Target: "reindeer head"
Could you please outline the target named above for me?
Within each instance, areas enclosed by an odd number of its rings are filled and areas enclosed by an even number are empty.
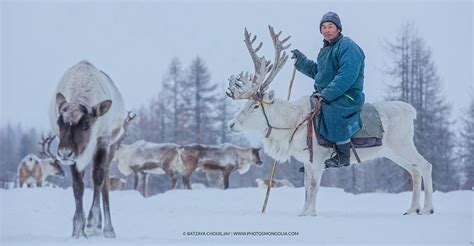
[[[61,177],[61,178],[65,176],[64,170],[62,168],[59,164],[59,162],[54,158],[48,158],[43,160],[43,165],[42,167],[45,173],[49,173],[51,175]]]
[[[93,127],[99,117],[107,113],[111,106],[112,102],[111,100],[106,100],[91,107],[90,106],[75,102],[67,102],[64,96],[60,92],[56,96],[56,106],[59,113],[59,116],[57,120],[57,124],[59,128],[59,143],[57,157],[62,165],[73,165],[77,157],[83,153],[90,141],[96,141],[95,139],[91,139]]]
[[[235,100],[247,99],[248,100],[242,110],[237,114],[235,118],[228,122],[229,129],[234,132],[239,132],[245,130],[253,130],[262,131],[267,129],[267,125],[262,105],[267,104],[272,104],[274,100],[274,91],[267,92],[268,87],[276,75],[287,61],[288,56],[284,50],[288,48],[291,44],[285,45],[285,42],[289,40],[290,36],[279,41],[280,31],[277,35],[274,31],[273,27],[269,26],[270,35],[273,41],[275,52],[274,62],[267,61],[264,56],[260,57],[256,54],[263,45],[261,41],[257,48],[253,48],[253,44],[256,40],[256,36],[252,36],[245,28],[244,41],[253,61],[255,70],[255,74],[241,72],[240,74],[231,76],[229,80],[228,92],[227,90],[226,95]]]
[[[40,160],[38,158],[35,154],[27,154],[29,155],[25,156],[21,162],[22,164],[27,166],[27,167],[31,168],[36,165],[39,165]]]
[[[45,159],[40,160],[42,161],[42,167],[47,174],[58,176],[63,178],[65,174],[64,171],[55,157],[50,150],[51,144],[54,140],[56,136],[50,136],[46,137],[42,136],[42,141],[38,143],[43,146],[42,147],[42,151],[40,152],[40,156]]]
[[[236,151],[238,154],[239,160],[237,169],[240,174],[243,174],[247,172],[252,164],[255,165],[260,166],[264,165],[260,158],[259,153],[260,148],[244,148],[242,149],[237,149]]]
[[[263,165],[263,161],[262,163],[261,159],[259,155],[259,152],[261,148],[252,148],[252,155],[253,155],[255,160],[255,164],[260,166]]]

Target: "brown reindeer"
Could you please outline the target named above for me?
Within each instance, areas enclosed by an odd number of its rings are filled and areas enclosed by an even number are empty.
[[[109,190],[112,191],[120,190],[124,190],[126,182],[126,180],[122,178],[113,176],[112,175],[109,179]]]
[[[259,155],[259,149],[251,148],[244,148],[231,144],[225,143],[217,146],[203,145],[196,144],[184,146],[182,148],[180,157],[184,167],[181,173],[183,181],[187,188],[191,190],[190,177],[194,170],[213,171],[217,170],[223,172],[224,185],[224,189],[229,188],[229,177],[232,171],[237,171],[241,174],[246,173],[250,168],[250,164],[262,165]]]
[[[174,189],[176,185],[176,179],[173,172],[180,172],[180,168],[178,164],[178,145],[167,143],[156,143],[139,140],[129,145],[121,144],[117,151],[114,160],[117,161],[117,165],[119,170],[122,174],[127,176],[133,173],[135,177],[134,189],[139,190],[138,185],[142,179],[142,194],[146,197],[148,196],[147,191],[147,186],[149,174],[167,174],[171,179],[171,188]]]
[[[117,147],[117,141],[124,132],[123,127],[123,119],[126,113],[121,94],[109,76],[87,61],[82,61],[66,71],[59,83],[50,106],[50,121],[53,131],[59,138],[57,157],[61,164],[70,166],[73,182],[73,189],[76,207],[73,219],[73,231],[72,236],[76,238],[94,235],[102,234],[102,212],[100,199],[102,194],[102,200],[104,216],[104,222],[103,235],[108,238],[115,237],[115,233],[111,220],[109,198],[109,165]],[[83,206],[84,180],[83,182],[84,170],[92,162],[93,194],[92,205],[86,222]]]

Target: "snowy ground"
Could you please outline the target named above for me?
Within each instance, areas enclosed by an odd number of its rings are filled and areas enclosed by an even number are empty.
[[[352,195],[335,188],[321,188],[317,204],[318,215],[314,217],[297,217],[303,205],[304,188],[276,188],[272,190],[266,215],[260,213],[265,191],[259,188],[247,188],[224,190],[213,189],[187,190],[175,190],[147,198],[134,191],[116,191],[111,193],[111,203],[112,219],[117,236],[116,240],[97,237],[76,240],[70,238],[74,208],[72,189],[46,188],[27,189],[0,190],[1,208],[0,241],[2,245],[150,245],[246,244],[261,245],[274,244],[373,245],[473,245],[473,191],[459,191],[447,193],[435,192],[434,197],[435,214],[428,216],[415,215],[407,216],[400,215],[408,208],[411,198],[411,193],[407,192],[399,194],[370,194]],[[87,215],[91,202],[92,190],[85,190],[84,203]],[[252,235],[185,235],[190,233],[219,234],[251,231]],[[292,233],[297,231],[297,235],[258,235],[263,232]]]

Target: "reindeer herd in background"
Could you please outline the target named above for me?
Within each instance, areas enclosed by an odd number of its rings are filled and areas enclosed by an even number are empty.
[[[139,140],[129,145],[121,144],[116,153],[114,159],[120,172],[127,176],[133,174],[135,178],[134,189],[139,190],[138,184],[142,183],[141,191],[144,196],[148,196],[147,188],[148,186],[148,178],[150,174],[166,174],[170,179],[170,189],[176,188],[177,179],[176,174],[180,175],[182,179],[182,183],[187,189],[191,189],[190,177],[195,170],[208,171],[218,171],[222,172],[224,181],[224,189],[229,188],[229,177],[232,171],[237,171],[241,174],[247,172],[252,164],[261,165],[258,149],[252,148],[243,148],[230,144],[224,144],[215,146],[195,144],[182,146],[166,143],[155,143]]]
[[[123,132],[117,140],[117,147],[113,160],[122,177],[114,176],[109,177],[109,190],[124,190],[126,186],[127,176],[133,175],[134,179],[133,189],[141,192],[143,196],[148,197],[148,179],[150,174],[166,174],[170,180],[170,189],[176,189],[177,175],[181,176],[183,186],[188,189],[192,189],[191,182],[191,175],[196,171],[218,171],[222,173],[224,189],[229,188],[229,178],[231,173],[236,171],[240,174],[246,173],[252,165],[261,166],[262,162],[259,155],[260,148],[244,148],[228,143],[217,145],[204,145],[200,144],[180,145],[169,143],[156,143],[140,140],[130,144],[123,144],[130,122],[137,117],[129,112],[123,123]],[[64,177],[64,172],[51,150],[51,143],[55,140],[55,136],[42,137],[40,155],[42,159],[33,154],[28,154],[20,163],[18,167],[18,186],[22,188],[25,183],[29,187],[41,187],[48,176]],[[259,186],[260,179],[256,179],[255,183]],[[290,185],[284,185],[292,187],[291,182]]]

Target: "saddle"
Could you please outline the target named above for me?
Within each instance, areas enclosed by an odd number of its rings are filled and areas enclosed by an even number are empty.
[[[353,147],[358,148],[365,148],[378,146],[382,146],[382,141],[384,130],[378,112],[373,105],[369,103],[365,103],[362,107],[360,113],[360,124],[361,128],[358,132],[354,134],[351,140]],[[313,123],[314,129],[317,139],[318,144],[324,147],[329,148],[333,148],[335,143],[326,139],[318,133],[317,128],[317,117],[313,117]],[[318,106],[314,100],[319,100],[316,98],[311,96],[311,107],[312,109]]]

